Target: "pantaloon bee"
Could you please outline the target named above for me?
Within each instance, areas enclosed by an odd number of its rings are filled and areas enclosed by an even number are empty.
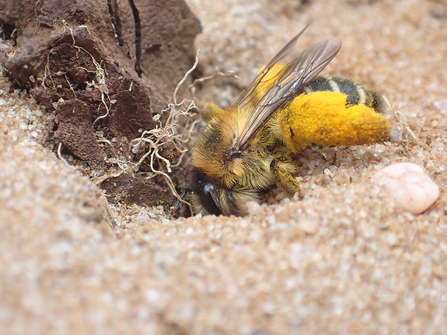
[[[216,114],[207,125],[201,137],[196,144],[192,156],[194,181],[187,198],[191,203],[194,214],[235,215],[247,215],[246,203],[250,201],[258,201],[262,192],[278,184],[291,194],[299,191],[299,182],[292,176],[298,171],[290,156],[302,150],[311,144],[324,145],[357,145],[385,141],[390,137],[390,125],[388,119],[381,114],[383,106],[382,97],[374,92],[363,88],[350,80],[325,76],[316,77],[335,56],[341,47],[341,40],[334,38],[325,40],[310,47],[289,62],[285,62],[286,58],[291,56],[296,42],[304,30],[288,43],[267,65],[231,107]]]

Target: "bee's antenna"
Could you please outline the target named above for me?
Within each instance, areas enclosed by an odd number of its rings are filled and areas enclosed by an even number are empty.
[[[185,200],[184,199],[188,193],[192,193],[193,191],[191,187],[187,187],[179,196],[179,197],[181,200]],[[174,206],[174,210],[177,210],[179,207],[181,202],[178,198]]]

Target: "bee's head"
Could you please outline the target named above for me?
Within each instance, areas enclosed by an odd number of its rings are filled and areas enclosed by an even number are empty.
[[[194,214],[200,213],[204,215],[212,214],[217,215],[233,215],[240,216],[246,214],[246,202],[252,200],[257,200],[257,195],[253,191],[227,188],[221,186],[210,177],[205,174],[201,169],[194,169],[194,177],[193,182],[194,184],[188,197],[193,207]]]

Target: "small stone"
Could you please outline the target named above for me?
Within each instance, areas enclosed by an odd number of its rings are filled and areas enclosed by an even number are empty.
[[[312,235],[316,233],[318,231],[319,227],[317,220],[315,220],[311,218],[306,218],[301,221],[300,222],[300,228],[306,233],[310,235]]]
[[[430,177],[426,174],[421,166],[411,163],[398,163],[389,166],[377,172],[371,179],[372,182],[385,187],[390,193],[400,207],[414,215],[420,214],[427,210],[439,197],[439,188]]]

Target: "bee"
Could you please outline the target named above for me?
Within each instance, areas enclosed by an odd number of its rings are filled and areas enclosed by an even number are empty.
[[[294,177],[298,170],[291,157],[311,144],[322,145],[357,145],[384,141],[389,138],[391,129],[388,119],[382,115],[383,103],[381,96],[375,92],[364,88],[350,80],[326,76],[316,77],[331,61],[341,48],[341,39],[331,38],[320,42],[302,51],[300,55],[294,58],[292,52],[297,41],[305,29],[292,39],[266,66],[232,106],[225,110],[220,110],[209,122],[200,138],[195,145],[192,155],[193,171],[193,186],[185,191],[186,199],[191,203],[194,214],[234,215],[242,216],[247,214],[247,201],[260,201],[261,194],[276,185],[280,185],[291,195],[299,190],[299,183]]]

